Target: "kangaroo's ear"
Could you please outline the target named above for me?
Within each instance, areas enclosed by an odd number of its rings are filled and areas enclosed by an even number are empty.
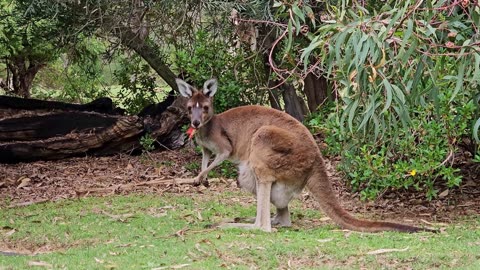
[[[192,86],[187,83],[184,81],[178,78],[175,79],[178,87],[178,89],[181,95],[185,97],[191,97],[192,95]]]
[[[214,78],[208,80],[204,83],[204,87],[203,92],[206,96],[211,97],[216,93],[217,89],[217,80]]]

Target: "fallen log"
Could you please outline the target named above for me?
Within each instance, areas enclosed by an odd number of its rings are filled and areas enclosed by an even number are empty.
[[[154,147],[174,149],[183,146],[185,138],[180,129],[182,125],[186,123],[185,99],[170,96],[163,102],[152,105],[145,109],[138,116],[126,116],[118,109],[114,107],[108,98],[103,98],[84,105],[6,97],[0,97],[0,163],[12,163],[39,160],[47,160],[60,159],[71,156],[92,155],[107,155],[124,152],[132,154],[141,152],[140,138],[147,134],[156,140]]]
[[[120,108],[116,108],[110,98],[103,97],[86,104],[76,104],[54,101],[49,101],[34,99],[29,99],[16,97],[4,96],[0,96],[0,109],[13,109],[18,111],[23,110],[29,111],[36,110],[34,111],[43,110],[50,111],[54,110],[67,111],[85,111],[102,113],[109,114],[124,114],[124,110]]]

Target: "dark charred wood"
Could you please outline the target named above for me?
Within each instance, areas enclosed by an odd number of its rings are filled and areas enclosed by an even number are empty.
[[[102,105],[98,107],[99,104],[109,104],[96,101],[85,105],[50,102],[9,98],[4,98],[0,106],[0,163],[6,163],[27,162],[37,160],[51,160],[74,156],[97,155],[108,155],[118,153],[136,154],[142,152],[140,138],[148,133],[156,140],[156,147],[164,149],[175,149],[184,145],[185,135],[181,132],[181,128],[187,121],[184,98],[176,98],[172,95],[161,103],[152,105],[137,116],[121,116],[113,105],[102,113],[89,110],[92,108],[107,108]]]
[[[113,125],[118,120],[114,117],[96,113],[85,112],[81,113],[77,112],[63,112],[59,113],[56,113],[40,115],[24,116],[16,118],[11,118],[0,120],[0,141],[25,141],[40,140],[67,134],[73,131],[76,132],[81,132],[88,129],[88,130],[103,128]]]
[[[39,140],[27,142],[12,142],[0,144],[0,162],[9,163],[23,161],[30,161],[42,159],[59,159],[71,156],[83,155],[96,149],[101,149],[104,144],[111,142],[130,138],[142,132],[142,124],[138,117],[121,117],[114,125],[98,130],[90,130],[90,132],[72,132],[63,136],[59,136],[43,140]]]
[[[57,110],[70,111],[68,110],[77,111],[89,111],[110,114],[117,114],[121,115],[124,114],[124,109],[116,108],[110,98],[103,97],[86,104],[74,104],[55,101],[47,101],[35,99],[28,99],[15,97],[5,96],[0,96],[0,109],[27,110]]]
[[[149,105],[142,110],[138,115],[139,117],[152,116],[159,115],[162,113],[174,102],[175,98],[175,93],[172,89],[165,100],[159,103]]]

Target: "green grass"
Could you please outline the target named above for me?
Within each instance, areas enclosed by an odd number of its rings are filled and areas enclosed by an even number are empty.
[[[208,190],[203,194],[179,194],[115,196],[100,198],[90,198],[33,205],[25,207],[0,209],[0,247],[19,251],[23,250],[38,251],[37,255],[10,256],[0,255],[0,269],[25,269],[36,263],[56,269],[152,269],[156,268],[213,269],[223,268],[246,269],[254,268],[267,269],[329,269],[333,268],[350,269],[366,268],[371,269],[453,269],[480,269],[480,219],[475,217],[456,222],[447,227],[445,232],[438,234],[422,233],[414,234],[392,233],[369,234],[343,231],[332,225],[317,226],[322,213],[311,209],[303,209],[298,201],[292,205],[294,228],[281,228],[270,234],[259,231],[247,231],[236,229],[211,229],[208,225],[230,218],[239,217],[253,217],[255,212],[254,201],[241,192],[226,192],[219,194]],[[366,253],[381,249],[407,249],[373,256]]]

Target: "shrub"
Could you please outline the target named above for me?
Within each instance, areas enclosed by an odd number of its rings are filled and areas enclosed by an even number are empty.
[[[131,114],[136,114],[148,105],[158,102],[156,87],[157,75],[154,73],[149,65],[137,55],[133,55],[131,56],[122,56],[119,60],[119,66],[114,72],[114,76],[121,86],[121,88],[117,95],[119,104],[126,109],[127,112]]]
[[[227,51],[225,44],[227,41],[221,38],[215,38],[209,33],[202,31],[198,31],[193,45],[192,50],[180,49],[175,52],[175,63],[181,74],[185,74],[188,80],[198,87],[203,87],[203,83],[207,80],[213,77],[218,79],[220,89],[215,96],[214,104],[217,112],[221,112],[230,108],[248,104],[252,104],[259,103],[265,96],[265,91],[256,91],[257,82],[255,80],[254,71],[259,62],[254,60],[246,61],[246,53],[240,49],[236,49],[233,51]],[[262,70],[261,67],[256,69]]]
[[[69,102],[86,103],[100,97],[106,96],[108,91],[103,87],[105,83],[102,69],[101,56],[106,46],[96,38],[84,38],[69,50],[47,66],[38,73],[35,79],[32,91],[32,97],[42,99],[51,99]]]
[[[455,156],[459,151],[457,143],[460,139],[471,135],[471,125],[474,113],[478,109],[472,100],[468,100],[468,96],[462,95],[456,98],[465,102],[453,107],[449,101],[454,91],[447,91],[437,97],[440,102],[436,106],[432,103],[412,109],[411,124],[405,127],[401,126],[396,129],[389,129],[376,141],[369,140],[360,134],[344,132],[341,125],[335,106],[327,106],[321,111],[310,119],[307,124],[312,128],[324,134],[327,147],[323,152],[327,155],[342,155],[342,161],[338,168],[345,173],[350,185],[354,191],[360,191],[362,199],[373,199],[389,189],[406,189],[411,188],[424,191],[428,199],[434,198],[438,192],[434,184],[440,181],[450,188],[459,185],[462,179],[458,169],[452,166]]]

